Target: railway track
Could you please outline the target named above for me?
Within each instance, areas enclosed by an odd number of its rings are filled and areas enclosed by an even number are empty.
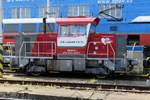
[[[25,80],[27,79],[22,80],[18,79],[20,80],[14,79],[0,79],[0,83],[16,84],[25,85],[32,85],[51,86],[66,87],[72,89],[83,89],[81,90],[93,89],[101,91],[109,91],[120,92],[124,92],[141,93],[150,93],[150,85],[146,85],[144,84],[140,85],[138,84],[139,85],[129,84],[117,84],[120,83],[116,80],[113,81],[115,82],[112,82],[108,83],[110,82],[105,83],[105,80],[102,79],[101,81],[104,81],[104,83],[90,83],[86,82],[88,83],[82,81],[81,83],[79,79],[78,82],[72,81],[65,81],[70,79],[68,78],[64,78],[64,80],[59,78],[61,76],[56,74],[57,75],[51,76],[54,79],[50,80]],[[15,73],[11,72],[12,73],[6,72],[5,74],[17,76],[22,77],[26,76],[27,75]],[[58,80],[54,80],[55,77]],[[132,80],[127,80],[130,81]],[[71,78],[72,80],[72,77]]]
[[[131,85],[127,85],[113,84],[103,84],[97,83],[99,84],[91,83],[80,83],[70,82],[66,82],[50,81],[42,81],[32,80],[34,81],[30,80],[14,80],[4,79],[0,79],[0,83],[2,84],[4,83],[13,84],[28,85],[35,85],[48,86],[46,85],[53,86],[66,87],[72,89],[79,89],[83,90],[92,89],[100,91],[108,91],[121,92],[125,92],[140,93],[150,93],[150,86],[136,85],[135,86]]]

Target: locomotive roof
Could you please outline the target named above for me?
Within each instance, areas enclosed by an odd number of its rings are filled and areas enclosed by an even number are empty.
[[[80,24],[85,23],[91,23],[98,24],[99,22],[99,18],[94,17],[96,18],[90,17],[83,17],[79,18],[80,17],[76,18],[48,18],[46,19],[46,23],[56,23],[56,22],[60,24],[70,24],[74,23],[72,24],[77,23],[82,23]],[[43,18],[22,18],[20,19],[3,19],[3,24],[26,24],[39,23],[43,23]]]
[[[98,24],[99,22],[99,18],[94,17],[96,18],[92,17],[80,17],[82,18],[78,17],[76,18],[57,18],[56,21],[57,23],[62,24],[72,24],[76,23],[80,24],[85,23],[93,23]]]

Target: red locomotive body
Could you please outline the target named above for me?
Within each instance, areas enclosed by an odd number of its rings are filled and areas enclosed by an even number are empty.
[[[89,57],[104,58],[111,58],[115,57],[116,44],[116,40],[115,35],[111,34],[104,34],[101,33],[97,34],[91,34],[89,37],[87,51],[88,58]]]
[[[15,44],[15,42],[14,37],[18,34],[14,33],[9,33],[11,34],[7,33],[9,34],[5,33],[7,34],[3,34],[3,36],[2,40],[3,44]]]
[[[44,34],[38,34],[36,39],[33,43],[33,46],[31,51],[32,55],[32,56],[39,57],[37,56],[41,57],[39,56],[45,57],[43,56],[48,57],[52,57],[56,55],[56,45],[57,37],[57,33],[48,33]]]
[[[135,71],[134,66],[138,66],[137,65],[134,60],[130,59],[128,60],[126,56],[127,52],[126,45],[127,39],[125,34],[125,36],[121,36],[116,34],[112,34],[96,33],[96,25],[100,22],[99,18],[87,18],[81,17],[83,18],[57,18],[55,19],[57,24],[58,24],[58,32],[46,32],[34,34],[19,34],[15,36],[15,39],[13,39],[9,40],[14,43],[15,43],[15,54],[16,58],[13,58],[12,61],[13,61],[12,65],[16,65],[20,67],[25,69],[27,72],[31,73],[52,72],[50,71],[65,72],[81,72],[97,74],[109,74],[116,71],[121,71],[125,73],[130,71],[131,73]],[[8,39],[7,41],[4,34],[4,38],[3,42],[5,43],[9,42]],[[140,73],[141,71],[140,67],[135,67],[140,70],[136,70],[137,73]],[[129,56],[128,58],[133,58]],[[122,53],[119,52],[121,51]]]

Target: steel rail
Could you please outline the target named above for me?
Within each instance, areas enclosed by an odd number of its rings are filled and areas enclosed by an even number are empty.
[[[150,93],[150,86],[136,85],[135,86],[131,85],[125,85],[109,84],[103,84],[97,83],[99,84],[89,83],[81,83],[67,82],[51,81],[45,81],[29,80],[14,80],[4,79],[0,79],[0,83],[16,84],[25,85],[36,85],[47,86],[45,85],[53,86],[68,87],[74,89],[93,89],[101,91],[108,91],[121,92],[125,92],[140,93]]]

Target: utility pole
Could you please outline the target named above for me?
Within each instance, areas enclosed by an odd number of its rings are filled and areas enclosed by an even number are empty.
[[[47,2],[46,9],[46,13],[45,11],[46,15],[44,15],[43,22],[43,33],[45,34],[47,29],[45,28],[47,28],[46,25],[46,19],[49,18],[49,14],[50,4],[50,0],[47,0],[46,4]]]
[[[47,0],[47,6],[46,4],[47,7],[46,12],[46,16],[45,17],[49,18],[51,14],[52,15],[56,13],[50,11],[51,7],[51,0]]]
[[[48,18],[49,17],[50,7],[50,0],[47,0],[47,6],[46,17]]]

